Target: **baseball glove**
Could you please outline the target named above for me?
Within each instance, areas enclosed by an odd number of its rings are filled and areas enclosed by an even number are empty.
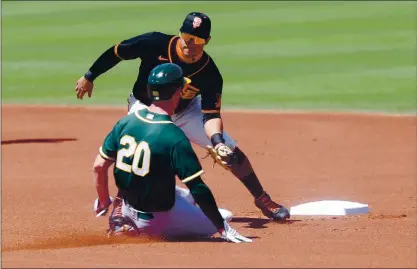
[[[223,144],[219,144],[214,147],[214,149],[211,145],[207,145],[206,147],[208,151],[208,153],[206,157],[211,156],[214,161],[213,166],[213,168],[216,163],[218,164],[225,169],[229,171],[231,170],[231,167],[235,160],[235,156],[232,150],[227,146]]]

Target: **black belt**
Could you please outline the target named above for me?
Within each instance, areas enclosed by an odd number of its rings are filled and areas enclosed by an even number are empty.
[[[152,213],[140,211],[136,209],[135,209],[132,207],[130,207],[129,211],[134,214],[135,214],[138,219],[148,220],[153,219],[154,219],[154,215]]]
[[[135,209],[130,205],[129,204],[126,200],[125,198],[124,201],[124,202],[129,209],[128,210],[133,213],[136,213],[136,217],[139,219],[147,220],[154,219],[154,215],[151,213],[140,211],[136,209]]]
[[[154,215],[151,213],[143,212],[139,212],[138,210],[137,215],[137,217],[141,219],[146,220],[154,219]]]

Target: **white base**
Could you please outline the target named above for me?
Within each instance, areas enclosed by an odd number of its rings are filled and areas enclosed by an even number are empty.
[[[369,213],[369,209],[368,205],[355,202],[334,200],[326,200],[322,201],[316,201],[298,205],[290,208],[290,215],[293,216],[340,216]]]

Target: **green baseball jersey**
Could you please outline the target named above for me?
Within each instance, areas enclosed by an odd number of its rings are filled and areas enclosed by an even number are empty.
[[[175,195],[176,175],[184,183],[200,176],[204,172],[198,159],[188,139],[182,130],[173,123],[169,116],[151,112],[147,109],[142,109],[119,120],[105,139],[99,150],[100,155],[106,159],[114,161],[114,178],[119,189],[123,190],[125,194],[124,199],[137,210],[148,212],[170,211],[175,202]]]

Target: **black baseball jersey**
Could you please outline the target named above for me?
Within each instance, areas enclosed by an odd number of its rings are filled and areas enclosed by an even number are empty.
[[[100,57],[93,65],[87,74],[87,78],[93,80],[102,73],[105,72],[122,60],[141,59],[138,76],[132,91],[136,98],[147,105],[151,104],[146,89],[148,76],[153,68],[158,65],[164,63],[174,63],[178,65],[183,69],[184,75],[191,80],[191,84],[185,86],[181,93],[181,100],[175,112],[182,112],[196,95],[201,95],[202,99],[202,113],[220,113],[223,82],[222,76],[212,58],[205,52],[197,62],[193,63],[186,63],[180,60],[176,48],[179,41],[179,36],[165,34],[158,32],[149,32],[123,41],[113,47]]]
[[[169,116],[153,113],[146,109],[143,109],[124,117],[116,123],[112,130],[107,136],[99,150],[100,155],[106,159],[114,161],[114,175],[117,187],[124,191],[127,202],[135,209],[146,212],[154,212],[167,211],[172,208],[175,202],[175,195],[176,175],[184,184],[204,174],[200,163],[188,139],[180,128],[173,124]]]

